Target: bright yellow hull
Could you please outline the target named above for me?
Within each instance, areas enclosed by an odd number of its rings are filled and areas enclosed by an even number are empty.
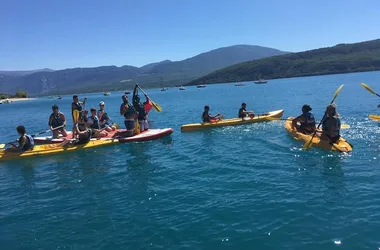
[[[197,130],[216,127],[231,126],[263,122],[279,119],[282,117],[284,110],[279,110],[275,111],[272,111],[265,115],[257,115],[253,118],[242,119],[240,118],[224,119],[217,122],[209,123],[198,123],[182,125],[181,127],[181,131],[184,132]]]
[[[314,147],[328,150],[344,152],[351,152],[353,149],[351,144],[341,137],[336,143],[333,143],[329,140],[321,140],[317,135],[313,137],[312,144],[311,146]],[[285,123],[285,128],[287,131],[294,139],[302,141],[305,143],[310,141],[313,135],[309,135],[298,132],[295,128],[292,127],[292,123],[293,117],[289,117],[287,121]]]

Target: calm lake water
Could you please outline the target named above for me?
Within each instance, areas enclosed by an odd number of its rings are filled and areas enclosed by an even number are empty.
[[[210,85],[205,88],[187,87],[184,92],[174,88],[162,93],[159,89],[145,91],[164,109],[162,113],[150,112],[151,126],[157,128],[172,127],[175,131],[170,137],[155,141],[111,146],[97,149],[16,161],[0,162],[0,243],[2,249],[301,249],[380,249],[380,183],[379,178],[380,156],[378,123],[368,119],[368,113],[379,114],[378,106],[380,99],[359,86],[363,81],[380,93],[380,72],[363,73],[273,80],[261,85],[250,83],[239,88],[231,84]],[[317,118],[321,119],[325,107],[331,100],[335,91],[341,84],[345,84],[336,101],[343,122],[352,127],[342,131],[343,137],[355,146],[351,154],[334,153],[317,149],[301,151],[302,143],[292,139],[284,129],[284,121],[221,128],[181,134],[180,125],[199,121],[204,105],[211,105],[211,113],[221,113],[228,117],[235,117],[242,101],[247,102],[248,109],[260,113],[284,108],[284,117],[299,115],[303,104],[310,103]],[[14,127],[23,123],[31,134],[46,130],[52,104],[58,104],[65,115],[70,116],[71,96],[64,96],[62,100],[40,99],[0,106],[0,113],[3,120],[0,130],[0,142],[12,141],[17,135]],[[89,94],[87,108],[96,107],[101,100],[105,101],[107,111],[114,121],[123,124],[122,116],[117,115],[122,93],[113,93],[106,98],[101,94]]]

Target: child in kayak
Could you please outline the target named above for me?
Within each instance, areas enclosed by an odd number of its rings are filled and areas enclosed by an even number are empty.
[[[339,116],[339,115],[336,110],[336,106],[335,104],[331,104],[327,106],[325,113],[325,118],[322,123],[322,132],[321,139],[329,139],[334,143],[340,139],[340,135],[341,123]]]
[[[203,123],[208,123],[217,122],[217,121],[221,120],[220,115],[219,113],[214,116],[210,115],[209,113],[210,107],[206,105],[204,108],[204,113],[203,111],[202,117]]]
[[[8,152],[23,152],[28,150],[32,150],[34,147],[34,140],[32,136],[27,134],[26,135],[26,130],[24,126],[17,126],[16,130],[20,136],[18,140],[19,145],[15,145],[12,143],[10,143],[12,147],[5,150]]]
[[[310,112],[312,109],[309,105],[305,104],[302,108],[302,114],[294,119],[293,118],[292,124],[297,130],[298,131],[305,134],[310,134],[314,133],[316,129],[316,125],[314,115]]]
[[[238,118],[243,118],[247,117],[254,118],[255,115],[254,114],[252,111],[246,111],[246,103],[242,103],[238,113]]]

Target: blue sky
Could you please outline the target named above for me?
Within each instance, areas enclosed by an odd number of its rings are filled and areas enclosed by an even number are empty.
[[[239,44],[261,45],[294,52],[335,45],[339,43],[350,43],[380,38],[380,0],[351,1],[347,0],[321,0],[317,1],[297,0],[231,0],[227,1],[205,0],[191,0],[187,1],[175,0],[50,0],[0,0],[0,70],[24,70],[44,68],[60,69],[74,67],[89,67],[107,65],[129,65],[138,66],[167,59],[174,60],[181,60],[215,48]]]

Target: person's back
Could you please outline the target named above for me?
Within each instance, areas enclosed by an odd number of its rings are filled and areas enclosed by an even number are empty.
[[[311,112],[312,108],[307,104],[306,104],[302,106],[302,114],[294,119],[293,119],[292,123],[293,127],[297,127],[295,128],[300,132],[305,134],[309,134],[314,133],[316,129],[315,124],[315,120],[314,116]],[[299,123],[300,125],[296,124]]]
[[[316,125],[314,115],[309,111],[310,112],[305,112],[302,114],[303,118],[304,119],[300,120],[300,125],[299,130],[301,130],[306,133],[313,133],[316,129]]]
[[[336,106],[335,104],[332,104],[328,105],[325,112],[326,116],[322,123],[322,136],[324,136],[328,138],[333,142],[335,143],[340,138],[340,134],[341,122],[339,116],[339,115],[336,111]]]

